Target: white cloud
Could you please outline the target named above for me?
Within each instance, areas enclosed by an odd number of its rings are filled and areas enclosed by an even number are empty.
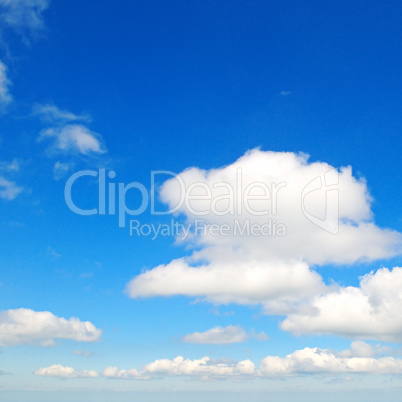
[[[160,189],[161,199],[169,208],[184,216],[187,222],[198,228],[194,232],[190,242],[197,250],[189,257],[177,259],[144,272],[131,280],[126,289],[131,298],[182,295],[201,298],[217,303],[263,304],[266,313],[285,314],[292,312],[311,313],[310,300],[317,295],[332,292],[332,287],[325,286],[321,277],[309,265],[354,263],[363,260],[368,261],[394,256],[402,251],[402,236],[398,232],[377,227],[374,222],[371,207],[371,199],[364,180],[353,177],[351,167],[340,168],[339,172],[324,162],[308,163],[308,158],[305,154],[253,151],[247,153],[236,162],[225,167],[206,171],[196,168],[187,169],[177,177],[167,180]],[[271,222],[271,232],[262,230],[262,234],[235,232],[236,228],[245,226],[261,228]],[[264,200],[247,200],[244,194],[248,192],[254,196],[267,194]],[[229,228],[226,234],[212,232],[211,225]],[[281,225],[286,229],[278,234],[272,225]],[[205,198],[194,200],[195,195]]]
[[[0,177],[0,198],[2,198],[8,200],[12,200],[16,198],[23,190],[23,187],[17,186],[15,182],[10,181],[1,176]]]
[[[19,309],[2,311],[0,314],[0,346],[11,346],[23,344],[33,344],[37,341],[41,342],[43,346],[49,346],[53,344],[54,339],[66,339],[84,342],[93,342],[98,340],[103,332],[88,321],[84,322],[76,318],[71,318],[68,320],[62,317],[58,317],[47,311],[38,312],[28,309],[21,308]]]
[[[8,104],[12,101],[12,97],[9,91],[9,86],[10,88],[11,83],[7,76],[7,68],[0,60],[0,106],[4,106]]]
[[[345,350],[339,353],[340,356],[345,357],[374,357],[377,353],[377,352],[376,348],[365,342],[359,340],[351,343],[351,345],[350,349]]]
[[[13,172],[18,172],[20,169],[20,162],[18,159],[14,158],[11,162],[4,162],[0,161],[0,171]]]
[[[37,375],[71,378],[90,377],[106,377],[112,379],[124,379],[149,380],[162,377],[177,376],[185,376],[203,379],[247,378],[278,377],[305,375],[316,375],[373,374],[402,374],[402,360],[391,357],[375,357],[380,347],[374,347],[361,341],[352,342],[350,349],[338,352],[327,349],[313,348],[308,347],[294,352],[284,357],[274,356],[268,356],[262,359],[259,369],[251,360],[235,362],[226,359],[216,360],[209,357],[204,357],[200,359],[185,359],[181,356],[171,359],[159,359],[145,365],[139,370],[135,369],[121,370],[116,367],[110,366],[106,368],[99,374],[93,370],[87,371],[78,371],[70,367],[64,367],[60,365],[55,365],[37,370],[33,373]]]
[[[77,371],[70,367],[64,367],[60,365],[55,365],[45,368],[40,368],[34,372],[35,375],[71,378],[90,377],[94,378],[100,376],[117,379],[150,379],[155,377],[168,376],[187,376],[209,378],[218,378],[246,376],[251,376],[257,373],[255,366],[250,360],[246,360],[239,362],[233,362],[219,361],[206,357],[200,359],[190,360],[179,356],[171,360],[167,359],[159,359],[147,364],[139,372],[137,369],[121,370],[116,367],[111,366],[106,368],[99,374],[92,370],[88,371]]]
[[[43,120],[47,122],[56,123],[63,123],[75,121],[83,121],[90,122],[92,118],[88,115],[77,115],[69,111],[60,109],[56,106],[52,104],[48,104],[44,105],[40,104],[36,104],[33,109],[33,114],[39,116]]]
[[[330,334],[356,338],[375,339],[386,341],[402,342],[402,322],[401,318],[402,304],[402,268],[396,267],[391,270],[382,267],[375,273],[371,272],[361,278],[359,287],[339,287],[331,291],[315,297],[312,301],[312,309],[308,312],[292,312],[281,325],[282,329],[297,334]]]
[[[245,342],[248,338],[248,337],[244,329],[240,326],[234,326],[230,325],[226,327],[215,327],[211,329],[204,332],[195,332],[191,334],[184,336],[182,340],[187,343],[212,344],[217,344],[236,343]]]
[[[48,254],[52,256],[52,257],[57,259],[58,258],[62,257],[63,256],[52,248],[53,247],[48,246],[47,250]]]
[[[124,370],[120,370],[116,367],[111,367],[111,366],[106,368],[102,371],[101,375],[108,378],[127,379],[138,379],[142,378],[140,373],[135,369]]]
[[[67,378],[95,378],[99,376],[97,372],[93,370],[85,371],[78,371],[70,367],[64,367],[61,365],[54,365],[44,368],[40,368],[34,371],[34,374],[40,376],[52,377]]]
[[[359,260],[372,260],[393,256],[402,251],[402,237],[400,233],[391,230],[381,229],[374,224],[371,208],[371,200],[365,181],[354,178],[350,167],[340,168],[339,173],[331,166],[323,162],[308,163],[308,155],[279,152],[264,152],[256,149],[247,153],[234,163],[225,167],[206,171],[196,168],[187,169],[179,175],[187,193],[183,189],[183,185],[175,178],[166,181],[160,189],[161,199],[171,208],[179,207],[177,212],[183,215],[190,223],[200,218],[207,224],[226,224],[233,228],[238,223],[264,224],[268,218],[275,218],[277,227],[282,223],[286,228],[286,236],[276,235],[274,231],[266,236],[244,235],[214,235],[209,231],[202,233],[194,239],[198,246],[203,246],[202,256],[225,259],[225,253],[216,255],[221,248],[239,249],[247,256],[251,256],[256,260],[271,260],[292,261],[302,259],[310,264],[341,263],[353,263]],[[324,230],[307,218],[323,217],[327,214]],[[245,201],[247,192],[253,197],[264,193],[268,195],[262,200],[253,200]],[[202,200],[191,200],[190,195],[205,195],[209,190],[211,195]],[[339,220],[339,232],[335,235],[326,230],[336,226]],[[233,202],[228,202],[228,195],[231,191]],[[181,196],[185,200],[180,204]],[[316,188],[320,183],[322,188]],[[328,181],[328,188],[324,187]],[[232,190],[227,189],[228,184]]]
[[[50,3],[50,0],[0,0],[0,17],[3,26],[6,25],[15,29],[18,31],[22,31],[26,29],[33,35],[44,28],[43,20],[43,13],[48,7]]]
[[[57,161],[54,166],[53,171],[53,175],[55,180],[59,180],[66,176],[67,174],[71,169],[73,165],[70,163],[65,163],[58,161]]]
[[[226,304],[233,302],[241,304],[254,304],[263,303],[267,311],[278,312],[287,311],[289,305],[293,305],[309,298],[325,289],[321,277],[304,263],[285,264],[281,262],[273,263],[248,260],[249,261],[233,261],[228,251],[228,259],[226,263],[220,261],[198,266],[190,267],[187,259],[174,260],[170,264],[162,265],[141,274],[132,280],[127,287],[127,291],[131,297],[172,296],[177,294],[193,297],[203,297],[212,302]]]
[[[94,378],[100,376],[117,379],[127,379],[148,380],[156,377],[173,376],[186,376],[208,378],[218,378],[246,376],[251,376],[257,374],[256,366],[250,360],[246,360],[239,362],[218,361],[207,357],[191,360],[179,356],[171,360],[167,359],[162,359],[156,360],[143,366],[141,372],[136,369],[121,370],[116,367],[110,366],[106,368],[99,374],[92,370],[88,371],[77,371],[70,367],[64,367],[60,365],[55,365],[45,368],[40,368],[34,372],[35,375],[44,376],[71,378],[90,377]]]
[[[80,124],[68,124],[61,127],[55,127],[42,130],[40,135],[39,140],[43,140],[48,138],[54,141],[52,146],[53,150],[69,153],[79,153],[84,155],[95,154],[102,154],[106,152],[102,143],[102,139],[100,135],[92,131]]]
[[[249,360],[234,363],[216,362],[208,357],[193,360],[185,359],[181,355],[172,360],[166,359],[155,360],[155,361],[142,367],[142,373],[146,375],[175,375],[196,376],[217,377],[234,376],[253,375],[256,371],[254,363]]]
[[[381,357],[394,354],[399,353],[391,348],[391,347],[379,344],[373,346],[361,340],[352,341],[350,349],[345,350],[338,353],[339,357]]]
[[[353,356],[353,350],[339,353],[325,349],[313,348],[306,348],[302,350],[298,350],[290,354],[283,358],[276,356],[268,356],[262,360],[260,369],[263,376],[279,376],[326,373],[331,374],[354,373],[379,374],[397,374],[402,373],[402,360],[389,357],[375,358],[362,354],[362,344],[357,348],[360,353],[358,356]],[[364,347],[367,351],[371,351],[370,345]],[[341,356],[349,353],[353,357],[343,357]]]
[[[0,161],[0,198],[11,200],[15,199],[24,189],[23,187],[19,186],[13,181],[6,179],[3,174],[9,175],[19,171],[20,167],[20,162],[16,159],[14,159],[10,162]]]
[[[39,116],[43,121],[53,125],[41,131],[38,141],[42,141],[46,139],[51,141],[50,151],[68,154],[80,154],[85,155],[102,154],[106,152],[101,135],[89,129],[80,122],[90,122],[92,118],[88,115],[78,115],[65,110],[59,109],[56,105],[48,104],[44,105],[36,104],[33,110],[33,115]],[[54,176],[56,180],[61,178],[72,168],[72,163],[69,163],[57,161],[54,167]]]
[[[191,334],[186,335],[182,338],[183,342],[189,343],[208,344],[225,344],[245,342],[250,338],[256,338],[260,340],[266,340],[268,337],[264,333],[258,334],[250,333],[252,334],[247,334],[245,330],[241,326],[237,325],[237,326],[230,325],[225,327],[215,327],[204,332],[195,332]]]
[[[91,352],[79,350],[74,350],[73,349],[72,354],[85,357],[90,357],[94,355],[94,352]]]

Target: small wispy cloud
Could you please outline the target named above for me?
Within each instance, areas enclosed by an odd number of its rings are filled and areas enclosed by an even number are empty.
[[[222,312],[218,309],[216,308],[214,308],[210,310],[211,314],[213,314],[219,316],[234,316],[236,314],[235,311],[228,311]]]
[[[9,27],[14,29],[21,34],[28,32],[31,36],[35,36],[44,29],[43,13],[49,6],[51,0],[0,0],[0,14],[1,28]]]
[[[10,162],[8,162],[0,161],[0,171],[13,172],[17,172],[20,170],[21,164],[19,160],[15,158]]]
[[[72,169],[73,165],[72,163],[66,163],[58,161],[57,161],[54,166],[53,171],[53,175],[55,180],[59,180],[65,177],[71,169]]]
[[[90,357],[96,354],[93,352],[84,351],[80,350],[74,350],[73,349],[72,354],[85,357]]]
[[[0,176],[0,198],[2,198],[8,200],[13,200],[23,191],[23,187],[18,186],[15,182],[7,180],[2,176]]]
[[[88,115],[78,115],[66,110],[59,109],[57,106],[48,104],[46,105],[36,104],[33,109],[33,115],[37,116],[43,121],[51,124],[52,126],[41,131],[37,141],[49,140],[51,144],[48,151],[69,154],[77,154],[86,155],[103,154],[107,152],[101,135],[91,130],[82,123],[86,122],[90,122],[92,118]],[[58,161],[54,167],[54,175],[57,180],[69,171],[70,164]]]
[[[287,96],[291,94],[291,91],[286,91],[284,90],[279,93],[279,94],[283,96]]]
[[[5,64],[1,61],[0,62],[0,108],[3,108],[7,105],[12,101],[12,97],[9,91],[9,86],[10,88],[11,82],[7,76],[7,68]]]
[[[20,193],[24,191],[23,187],[16,184],[15,181],[5,178],[13,175],[20,170],[20,162],[16,159],[14,159],[10,162],[0,161],[0,198],[8,200],[14,200]]]
[[[43,121],[48,122],[54,123],[78,121],[90,122],[92,120],[90,115],[85,114],[77,115],[67,110],[63,110],[52,104],[35,104],[33,108],[33,115],[39,116]]]
[[[94,272],[84,272],[79,275],[79,278],[84,279],[90,279],[94,277]]]
[[[253,332],[247,333],[240,325],[236,326],[230,325],[225,327],[221,327],[217,326],[204,332],[195,332],[191,334],[186,335],[182,338],[183,342],[189,343],[206,344],[222,344],[239,343],[244,342],[251,338],[255,338],[261,340],[267,340],[268,336],[263,333],[257,334]]]
[[[47,138],[53,140],[52,148],[56,150],[68,153],[79,153],[85,155],[93,153],[101,154],[106,152],[103,146],[100,135],[79,124],[70,124],[63,127],[57,127],[46,129],[41,131],[39,139],[40,141]]]
[[[50,255],[54,258],[60,258],[62,255],[54,250],[53,248],[49,246],[47,249],[49,255]]]

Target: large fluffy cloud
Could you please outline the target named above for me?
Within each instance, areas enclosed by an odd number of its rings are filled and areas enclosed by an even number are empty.
[[[68,320],[62,317],[58,317],[47,311],[38,312],[28,309],[21,308],[19,309],[2,311],[0,314],[0,346],[9,346],[25,344],[33,344],[39,341],[42,345],[47,346],[53,344],[55,339],[66,339],[84,342],[93,342],[98,340],[103,332],[94,326],[91,322],[87,321],[83,322],[76,318],[71,318]]]
[[[368,261],[393,256],[401,252],[402,236],[397,231],[376,227],[371,210],[371,199],[364,180],[355,178],[350,167],[337,170],[323,162],[309,163],[305,154],[266,152],[254,150],[247,153],[236,162],[226,167],[206,171],[196,168],[187,169],[177,177],[167,180],[160,189],[161,198],[168,206],[170,211],[182,215],[193,228],[190,242],[197,250],[189,257],[177,259],[144,272],[131,280],[127,286],[127,292],[133,298],[144,297],[181,295],[204,298],[215,303],[262,303],[268,313],[286,314],[291,312],[312,313],[308,302],[317,295],[332,292],[332,287],[325,286],[320,276],[309,266],[331,263],[352,263],[362,260]]]
[[[208,229],[195,238],[197,245],[203,246],[202,256],[216,259],[219,249],[242,249],[243,254],[252,255],[256,260],[276,259],[287,261],[302,259],[310,264],[339,263],[352,263],[361,259],[370,260],[392,256],[401,251],[402,238],[398,232],[378,228],[374,223],[370,206],[371,200],[365,181],[354,178],[351,167],[336,169],[323,162],[308,163],[308,157],[304,154],[252,151],[247,153],[233,164],[219,169],[206,170],[191,168],[164,183],[160,191],[161,198],[171,209],[175,209],[191,222],[201,219],[205,225],[226,224],[232,228],[246,223],[262,225],[269,219],[276,219],[276,230],[282,224],[285,228],[285,236],[280,231],[259,235],[247,232],[237,235],[215,235]]]
[[[285,330],[297,334],[333,334],[356,338],[377,339],[387,341],[402,342],[402,320],[401,316],[402,306],[402,268],[397,267],[390,270],[384,267],[376,272],[372,272],[362,277],[359,287],[340,287],[329,292],[315,297],[312,302],[312,307],[311,311],[297,312],[290,313],[280,327]]]
[[[212,262],[207,265],[189,266],[187,260],[183,259],[173,261],[167,265],[162,265],[145,272],[132,280],[126,288],[132,297],[169,296],[177,294],[189,296],[204,297],[216,303],[227,303],[234,302],[244,304],[263,303],[267,311],[281,312],[286,310],[286,306],[298,303],[325,289],[323,282],[318,274],[310,270],[305,263],[286,264],[281,262],[273,263],[255,260],[243,261],[231,261],[228,254],[228,262]]]

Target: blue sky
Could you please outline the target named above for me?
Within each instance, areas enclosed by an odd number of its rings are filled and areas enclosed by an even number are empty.
[[[308,400],[335,400],[341,391],[345,400],[397,399],[401,372],[402,312],[402,216],[400,207],[401,53],[402,7],[398,1],[277,2],[265,1],[142,2],[134,1],[0,0],[0,301],[0,400],[152,400],[186,400],[190,397],[215,400],[266,400],[268,392],[276,400],[294,400],[295,394]],[[90,171],[72,183],[71,199],[82,209],[98,208],[100,168],[116,176],[106,176],[106,213],[85,216],[73,212],[66,201],[65,186],[72,174]],[[245,198],[238,199],[240,170],[242,194],[248,185],[258,184],[257,197],[266,186],[285,183],[274,197],[251,201],[252,211],[245,210]],[[125,216],[126,226],[119,225],[118,215],[108,213],[110,185],[116,189],[116,208],[124,205],[118,189],[126,187],[126,208],[133,210],[145,205],[142,214]],[[258,228],[274,219],[287,233],[233,235],[234,227],[252,222]],[[219,204],[221,209],[233,202],[234,214],[213,212],[213,201],[222,195],[223,182],[236,190]],[[174,208],[180,195],[184,197],[176,212],[156,216],[137,187],[144,188],[148,196],[154,188],[156,208],[163,212]],[[231,235],[193,232],[198,218],[202,225],[226,225]],[[135,220],[143,230],[166,227],[167,235],[150,236],[130,230]],[[191,228],[192,235],[181,241],[171,229],[173,223]],[[307,193],[306,187],[315,179],[328,186],[327,178],[334,186]],[[175,177],[160,173],[152,183],[152,171],[174,172]]]

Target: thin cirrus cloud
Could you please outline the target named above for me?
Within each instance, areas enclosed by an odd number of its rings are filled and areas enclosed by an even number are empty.
[[[0,176],[0,198],[2,198],[6,200],[13,200],[23,191],[23,187],[19,186],[14,182],[6,179],[4,177]]]
[[[55,180],[59,180],[65,177],[69,171],[71,171],[74,166],[74,164],[73,163],[69,163],[57,161],[54,165],[53,170],[53,175]]]
[[[11,162],[6,162],[0,161],[0,171],[11,172],[18,172],[20,169],[20,162],[18,159],[14,158]]]
[[[56,106],[52,104],[44,104],[46,105],[39,104],[35,104],[33,108],[33,115],[38,117],[45,122],[49,122],[53,123],[58,122],[64,122],[79,121],[90,122],[92,117],[86,114],[78,115],[66,110],[61,109]]]
[[[93,352],[84,351],[80,350],[73,350],[72,353],[74,355],[86,357],[89,357],[94,356],[95,353]]]
[[[338,352],[333,350],[307,347],[282,357],[269,355],[262,360],[258,369],[250,359],[238,362],[230,362],[222,360],[217,361],[209,357],[204,357],[200,359],[185,359],[181,356],[171,359],[159,359],[145,365],[139,370],[135,369],[121,370],[116,367],[111,366],[98,373],[92,370],[88,371],[77,371],[70,367],[64,367],[60,365],[55,365],[45,368],[40,368],[35,371],[34,375],[66,378],[97,377],[105,377],[113,379],[151,380],[155,378],[177,376],[186,376],[204,379],[241,377],[246,378],[278,378],[302,376],[307,374],[318,375],[363,374],[402,374],[402,360],[390,356],[382,357],[376,357],[377,352],[376,348],[362,341],[352,342],[350,349]]]
[[[27,31],[34,36],[44,28],[43,13],[50,5],[50,0],[0,0],[0,16],[1,23],[0,28],[10,27],[21,33]]]
[[[12,97],[9,90],[11,83],[7,76],[7,69],[6,65],[2,62],[0,60],[0,107],[4,107],[7,105],[12,101]]]
[[[53,346],[56,339],[65,339],[83,342],[94,342],[100,339],[102,331],[94,326],[91,322],[87,321],[83,322],[76,318],[67,319],[53,315],[51,312],[43,311],[38,312],[30,309],[22,308],[18,309],[2,311],[0,314],[0,346],[13,346],[25,344],[30,345],[35,344],[39,342],[42,346]]]
[[[24,187],[17,185],[13,180],[6,179],[5,175],[6,176],[12,175],[19,171],[20,167],[20,163],[16,158],[11,162],[0,162],[0,198],[11,201],[15,199],[20,193],[24,191]]]
[[[186,343],[207,344],[224,344],[239,343],[244,342],[251,338],[255,338],[259,340],[266,340],[269,338],[263,332],[259,334],[255,334],[254,332],[248,333],[241,326],[237,325],[237,326],[230,325],[222,328],[218,326],[210,329],[204,332],[196,332],[186,335],[181,340]]]

